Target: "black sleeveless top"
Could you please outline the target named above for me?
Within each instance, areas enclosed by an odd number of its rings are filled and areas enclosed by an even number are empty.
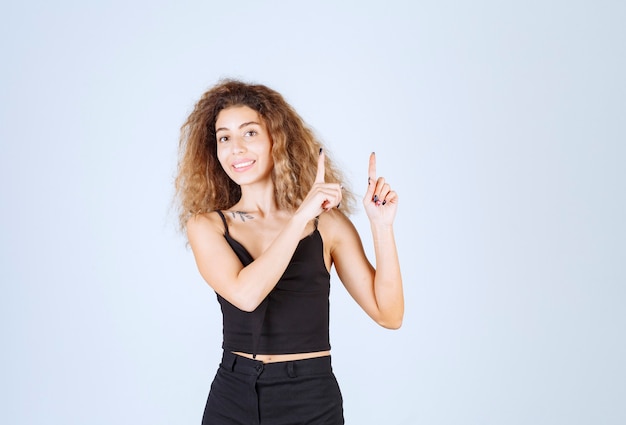
[[[254,311],[248,312],[239,309],[217,294],[223,316],[223,341],[222,348],[229,351],[238,351],[254,354],[290,354],[330,350],[329,331],[329,306],[330,276],[325,265],[323,253],[323,242],[315,221],[314,231],[300,241],[285,271],[276,285],[268,295]],[[221,211],[216,211],[222,219],[225,229],[225,238],[244,266],[250,264],[253,259],[244,246],[230,236],[226,219]]]

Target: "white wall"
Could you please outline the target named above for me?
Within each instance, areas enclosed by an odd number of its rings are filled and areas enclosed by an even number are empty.
[[[263,83],[281,91],[323,138],[360,193],[365,189],[367,155],[376,150],[380,169],[400,193],[401,207],[396,226],[406,289],[406,319],[397,333],[377,328],[350,300],[337,280],[333,280],[331,332],[335,370],[344,393],[347,424],[622,424],[626,422],[625,223],[626,7],[619,1],[390,1],[301,2],[117,1],[23,1],[0,5],[0,194],[0,277],[1,281],[0,422],[8,424],[198,424],[221,351],[220,312],[214,295],[199,276],[170,206],[179,127],[201,93],[221,77],[232,76]],[[369,251],[372,246],[364,213],[353,216]]]

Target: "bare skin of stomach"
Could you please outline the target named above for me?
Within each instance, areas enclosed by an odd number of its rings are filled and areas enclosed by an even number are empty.
[[[290,354],[257,354],[255,359],[252,354],[240,352],[233,352],[234,354],[266,363],[272,363],[290,361],[300,360],[328,356],[330,355],[330,351],[321,351],[317,352],[302,353]]]

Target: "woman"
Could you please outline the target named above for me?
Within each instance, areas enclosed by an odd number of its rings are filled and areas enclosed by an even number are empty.
[[[180,222],[187,234],[200,274],[217,294],[223,315],[223,358],[211,387],[202,424],[344,424],[341,394],[331,368],[328,321],[329,271],[333,264],[340,279],[350,294],[369,316],[382,326],[392,329],[400,328],[404,309],[401,277],[393,229],[399,197],[384,179],[376,175],[375,154],[370,155],[368,184],[363,202],[372,229],[377,269],[373,268],[366,256],[357,231],[342,210],[349,211],[354,196],[339,183],[343,181],[310,129],[280,94],[264,86],[229,80],[218,84],[203,95],[182,128],[176,192],[181,207]]]

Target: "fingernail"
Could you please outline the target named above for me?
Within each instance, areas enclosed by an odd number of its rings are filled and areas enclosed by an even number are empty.
[[[372,155],[375,155],[375,153],[376,152],[372,151]]]
[[[385,199],[382,203],[382,205],[385,205],[386,204],[386,200]]]
[[[377,195],[374,195],[373,201],[376,202],[378,202],[379,199]]]
[[[323,150],[324,149],[320,147],[319,152],[320,156],[321,154]]]
[[[337,206],[337,208],[340,208],[341,203],[338,203]]]
[[[369,186],[371,182],[371,178],[368,177],[368,184]]]

